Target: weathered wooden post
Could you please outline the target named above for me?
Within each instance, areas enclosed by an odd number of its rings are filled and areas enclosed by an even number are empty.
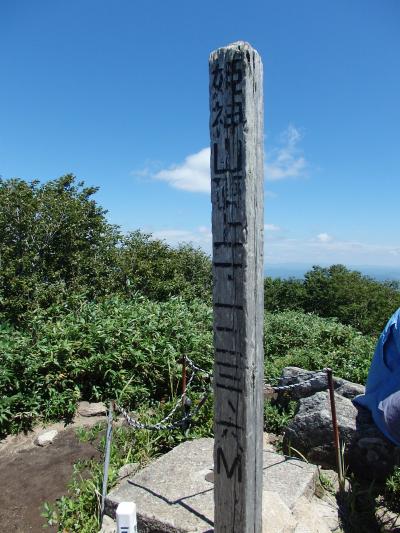
[[[214,376],[215,409],[214,414],[214,471],[215,533],[260,533],[262,529],[262,478],[263,474],[262,451],[263,417],[263,172],[263,96],[262,63],[259,55],[247,42],[237,42],[212,52],[209,63],[210,73],[211,197],[212,195],[214,342],[215,355]]]

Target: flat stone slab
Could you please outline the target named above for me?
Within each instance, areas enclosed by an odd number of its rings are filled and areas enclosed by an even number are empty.
[[[184,533],[189,532],[204,533],[213,531],[214,502],[213,497],[213,438],[205,438],[184,442],[143,469],[129,479],[123,480],[120,485],[109,493],[106,500],[106,514],[114,518],[116,508],[121,501],[134,501],[137,507],[138,519],[138,528],[140,533]],[[290,510],[301,497],[311,498],[314,494],[318,471],[316,466],[291,458],[286,457],[264,449],[264,491],[275,492]],[[268,518],[268,508],[263,511],[264,523]]]
[[[78,410],[78,414],[84,417],[105,416],[106,414],[106,408],[105,404],[101,402],[96,403],[92,403],[85,401],[81,401],[83,402],[79,402],[77,412]]]

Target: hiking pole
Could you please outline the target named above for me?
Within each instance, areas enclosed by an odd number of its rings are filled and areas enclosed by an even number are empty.
[[[332,369],[328,368],[326,370],[327,374],[328,384],[330,399],[331,410],[333,431],[334,437],[334,441],[336,456],[337,471],[338,473],[339,485],[342,486],[343,480],[342,458],[341,457],[340,449],[339,432],[337,420],[336,407],[334,393],[334,389],[333,376]]]

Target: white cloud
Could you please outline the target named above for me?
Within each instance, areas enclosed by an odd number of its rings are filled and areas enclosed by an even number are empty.
[[[320,242],[324,243],[332,241],[333,239],[329,234],[325,233],[321,233],[317,235],[317,240]]]
[[[298,145],[302,138],[300,130],[290,124],[281,136],[280,147],[273,148],[270,152],[266,151],[265,174],[266,180],[275,181],[287,178],[295,178],[305,176],[305,172],[308,164],[302,153]]]
[[[171,187],[192,192],[210,193],[210,148],[206,147],[195,153],[187,156],[182,163],[174,164],[167,168],[159,170],[161,165],[158,161],[147,161],[143,169],[132,172],[135,176],[142,177],[149,176],[154,179],[167,182]],[[280,137],[280,146],[272,149],[265,159],[265,176],[267,180],[274,181],[289,178],[304,176],[307,165],[307,162],[298,146],[302,136],[301,131],[290,124]],[[277,196],[274,192],[266,191],[266,196],[272,197]]]
[[[290,238],[283,236],[276,238],[268,238],[268,233],[266,236],[265,257],[267,263],[296,263],[319,264],[327,264],[342,263],[352,265],[374,265],[397,266],[400,249],[398,245],[385,245],[347,240],[336,240],[327,233],[321,233],[315,238]]]
[[[280,227],[274,224],[266,224],[265,223],[264,228],[266,231],[275,232],[280,231],[281,229]]]
[[[153,174],[153,178],[158,180],[165,181],[173,187],[184,190],[195,192],[209,193],[210,189],[210,148],[204,148],[197,153],[187,156],[182,164],[174,165],[167,169],[165,169]]]
[[[152,232],[153,237],[159,239],[164,240],[169,244],[173,246],[183,243],[190,243],[196,246],[199,246],[204,249],[207,253],[211,252],[212,233],[210,228],[206,226],[200,226],[192,230],[178,229],[163,229]]]
[[[274,192],[269,190],[265,190],[265,197],[274,198],[276,198],[278,195]]]
[[[138,178],[148,178],[152,176],[157,171],[162,167],[161,162],[156,160],[151,160],[147,160],[146,159],[142,168],[131,171],[130,174]]]
[[[337,240],[326,233],[319,233],[317,237],[301,238],[295,238],[286,236],[281,228],[274,224],[265,224],[265,260],[267,264],[286,263],[321,264],[321,265],[341,263],[349,265],[367,265],[398,266],[398,258],[400,254],[400,248],[399,244],[391,245],[385,245],[347,240]],[[153,237],[166,240],[170,245],[175,246],[181,243],[190,243],[203,249],[210,255],[212,248],[212,235],[210,226],[200,226],[193,229],[171,228],[161,229],[153,232]]]
[[[206,226],[199,226],[197,229],[200,234],[207,235],[211,236],[211,228]]]

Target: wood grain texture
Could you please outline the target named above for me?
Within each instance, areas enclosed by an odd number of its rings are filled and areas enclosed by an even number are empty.
[[[260,533],[262,529],[262,444],[263,422],[263,226],[263,180],[263,92],[262,63],[259,55],[248,43],[238,42],[213,52],[210,56],[210,112],[213,263],[214,346],[215,350],[214,379],[215,406],[214,429],[215,440],[214,464],[215,532],[220,533]]]

